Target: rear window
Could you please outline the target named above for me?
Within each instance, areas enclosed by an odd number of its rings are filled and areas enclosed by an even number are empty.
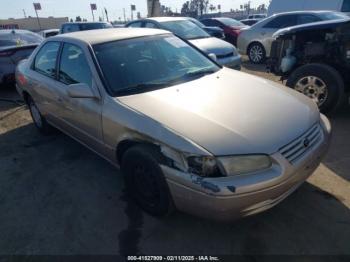
[[[15,31],[11,32],[7,33],[9,34],[0,34],[0,45],[1,47],[10,46],[19,46],[31,44],[38,44],[42,42],[44,38],[37,34],[29,32],[23,33],[18,33]]]
[[[227,26],[244,26],[244,24],[239,21],[229,18],[215,18],[219,21]]]
[[[324,13],[320,13],[319,16],[322,20],[330,20],[345,19],[349,18],[348,16],[342,13],[338,12],[328,12]],[[350,10],[349,11],[350,13]]]
[[[107,23],[88,23],[84,24],[80,24],[80,30],[84,31],[87,30],[101,29],[106,28],[112,28],[112,25]]]

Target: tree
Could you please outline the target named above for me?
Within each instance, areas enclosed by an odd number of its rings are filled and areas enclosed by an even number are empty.
[[[80,16],[77,16],[75,20],[75,22],[81,22],[82,20]]]
[[[190,16],[194,16],[195,17],[199,15],[201,16],[205,13],[207,12],[209,5],[209,0],[191,0],[185,2],[182,7],[181,12],[182,15]]]

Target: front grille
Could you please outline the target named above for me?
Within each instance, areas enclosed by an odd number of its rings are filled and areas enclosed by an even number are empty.
[[[235,54],[232,52],[229,53],[224,55],[217,55],[217,58],[220,59],[231,57]]]
[[[320,124],[316,124],[310,129],[301,136],[295,140],[280,149],[279,151],[289,162],[293,164],[294,163],[301,158],[319,142],[323,137],[323,133]]]

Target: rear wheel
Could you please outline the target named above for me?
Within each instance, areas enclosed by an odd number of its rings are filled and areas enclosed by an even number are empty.
[[[327,65],[321,64],[310,64],[301,67],[294,71],[289,77],[287,82],[287,86],[292,88],[301,93],[307,96],[311,99],[317,104],[319,108],[322,113],[330,113],[338,108],[342,105],[345,100],[344,89],[344,82],[340,74],[333,68]]]
[[[260,64],[264,62],[266,58],[266,53],[265,49],[263,45],[259,43],[253,43],[249,46],[248,51],[248,56],[251,62],[255,64]]]
[[[29,108],[33,121],[35,125],[39,130],[40,132],[44,134],[50,134],[53,128],[50,126],[44,117],[43,117],[34,101],[29,95],[26,99],[27,104]]]
[[[159,164],[161,160],[161,156],[157,149],[146,145],[137,145],[127,150],[122,159],[121,168],[125,178],[126,187],[128,192],[138,205],[144,210],[150,214],[156,216],[164,216],[173,212],[174,211],[174,207],[167,183]]]

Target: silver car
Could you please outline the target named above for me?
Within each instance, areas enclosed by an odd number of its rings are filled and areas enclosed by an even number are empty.
[[[72,33],[49,38],[26,60],[19,64],[16,74],[17,89],[28,105],[35,124],[42,133],[48,133],[53,126],[72,137],[115,165],[121,167],[128,192],[143,209],[153,215],[164,216],[176,209],[200,216],[220,220],[229,220],[259,213],[276,205],[298,188],[316,169],[327,150],[330,140],[331,126],[326,117],[320,114],[315,103],[305,96],[282,86],[241,72],[220,66],[181,39],[166,31],[122,28]]]
[[[196,24],[192,22],[186,17],[151,17],[153,18],[142,19],[130,22],[125,27],[131,27],[154,28],[160,29],[167,30],[182,38],[188,40],[192,44],[207,54],[214,54],[218,63],[224,66],[231,68],[241,70],[241,57],[238,53],[235,47],[231,44],[225,41],[209,35],[209,34]]]
[[[237,44],[238,50],[242,55],[247,55],[252,63],[258,64],[264,62],[266,58],[270,56],[271,46],[273,40],[273,34],[283,28],[310,23],[322,21],[341,19],[348,18],[345,14],[331,11],[297,11],[295,12],[281,13],[269,17],[255,24],[249,28],[242,30],[238,38]]]

